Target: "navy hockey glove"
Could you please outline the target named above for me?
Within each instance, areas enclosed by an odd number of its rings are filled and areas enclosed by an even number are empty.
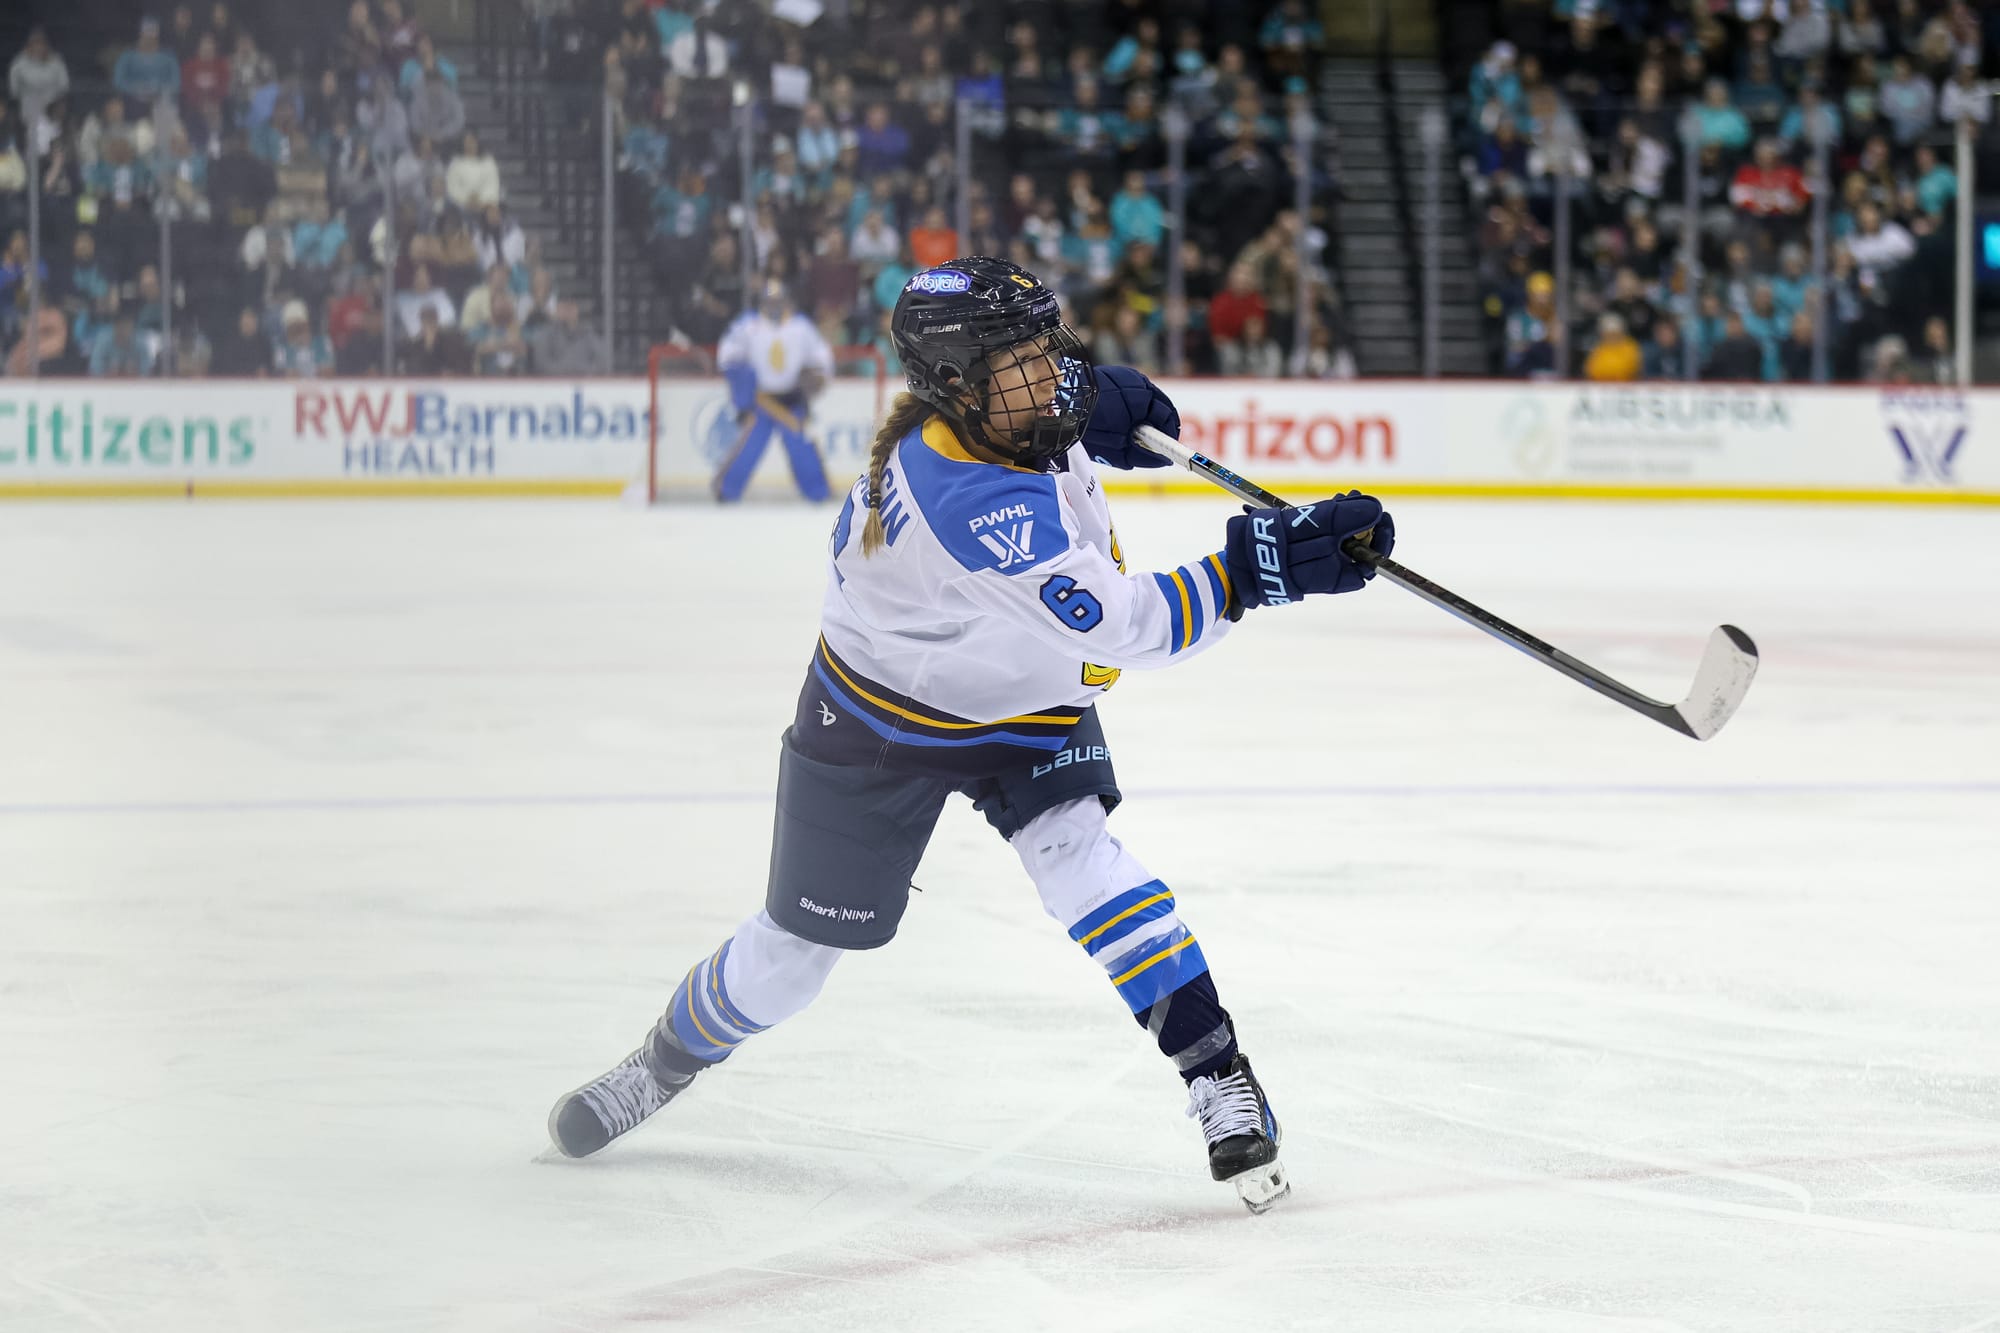
[[[1120,469],[1167,467],[1170,461],[1132,442],[1132,436],[1138,425],[1150,425],[1177,439],[1181,428],[1180,418],[1169,398],[1141,372],[1125,366],[1093,366],[1093,377],[1099,396],[1081,437],[1086,453],[1096,462]]]
[[[1236,600],[1243,608],[1293,603],[1308,594],[1334,594],[1356,591],[1375,575],[1372,568],[1351,560],[1340,548],[1342,540],[1373,529],[1367,545],[1387,557],[1394,547],[1394,522],[1378,500],[1357,491],[1299,507],[1252,509],[1230,520],[1223,554]]]

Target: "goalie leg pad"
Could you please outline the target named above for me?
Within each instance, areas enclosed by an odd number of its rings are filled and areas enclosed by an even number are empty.
[[[740,499],[758,465],[776,427],[770,417],[760,411],[751,416],[737,445],[727,456],[718,471],[713,486],[716,498],[723,502],[733,502]]]
[[[801,494],[806,499],[816,503],[826,501],[831,494],[823,460],[818,449],[802,430],[780,430],[794,478]]]

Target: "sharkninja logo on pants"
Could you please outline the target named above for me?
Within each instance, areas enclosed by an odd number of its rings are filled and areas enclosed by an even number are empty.
[[[818,904],[806,897],[801,896],[798,901],[800,908],[819,916],[832,920],[843,922],[867,922],[877,917],[874,909],[858,909],[843,907],[831,907]]]

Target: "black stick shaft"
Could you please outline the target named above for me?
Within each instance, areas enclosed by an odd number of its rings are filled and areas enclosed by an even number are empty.
[[[1354,537],[1344,542],[1341,550],[1352,560],[1367,565],[1389,581],[1597,693],[1696,740],[1705,738],[1674,705],[1650,698],[1460,596],[1375,551]],[[1239,499],[1259,507],[1285,507],[1285,501],[1219,463],[1168,438],[1141,427],[1142,443],[1210,480]],[[1737,646],[1755,652],[1745,635]]]
[[[1345,540],[1341,550],[1352,560],[1370,566],[1387,579],[1487,633],[1531,655],[1543,658],[1560,668],[1557,649],[1387,557],[1381,555],[1355,537]],[[1187,462],[1190,469],[1205,475],[1242,500],[1260,507],[1284,507],[1288,502],[1202,454],[1193,453]]]

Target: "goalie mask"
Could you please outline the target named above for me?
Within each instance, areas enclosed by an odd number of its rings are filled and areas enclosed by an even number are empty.
[[[784,283],[776,278],[769,278],[760,284],[758,293],[759,309],[764,317],[774,322],[781,322],[791,314],[793,309],[789,293]]]
[[[913,276],[902,291],[891,319],[891,338],[905,368],[910,392],[942,413],[971,440],[1024,466],[1044,471],[1080,438],[1097,398],[1091,361],[1084,344],[1062,319],[1055,294],[1031,274],[1006,260],[980,256],[957,259]]]

